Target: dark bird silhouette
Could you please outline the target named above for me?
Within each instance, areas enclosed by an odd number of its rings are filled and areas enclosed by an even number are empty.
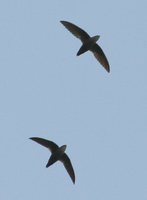
[[[31,137],[30,139],[40,144],[41,145],[42,145],[50,150],[52,154],[51,155],[46,166],[47,167],[51,166],[53,164],[57,161],[58,161],[58,160],[62,162],[67,171],[73,182],[74,184],[75,182],[75,175],[71,162],[69,158],[65,152],[66,148],[66,145],[64,145],[60,147],[58,145],[51,141],[41,138],[35,137]]]
[[[99,45],[95,42],[101,37],[99,35],[93,36],[95,37],[90,37],[89,34],[79,27],[69,22],[65,21],[60,21],[73,35],[80,39],[82,43],[83,43],[81,47],[77,53],[77,57],[78,56],[84,53],[89,50],[93,53],[95,57],[102,65],[107,71],[108,72],[110,72],[110,68],[109,63],[103,51]]]

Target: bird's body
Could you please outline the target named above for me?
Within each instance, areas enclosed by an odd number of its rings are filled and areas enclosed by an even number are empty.
[[[69,22],[65,21],[60,21],[73,35],[80,39],[83,44],[82,45],[77,54],[77,56],[78,56],[84,53],[89,50],[93,53],[95,57],[102,65],[107,71],[108,72],[110,72],[110,68],[109,63],[103,51],[99,45],[95,42],[99,39],[100,36],[98,35],[91,37],[90,38],[89,34],[79,27]]]
[[[78,56],[86,52],[87,51],[92,49],[96,42],[99,38],[101,36],[96,35],[98,36],[91,37],[88,39],[87,40],[87,41],[82,44],[84,45],[82,45],[77,53],[77,57]]]
[[[66,147],[66,145],[64,145],[60,147],[57,149],[58,150],[53,153],[52,154],[50,157],[50,158],[46,166],[47,167],[51,166],[53,164],[59,160],[63,159],[62,158],[63,153],[64,154]]]
[[[66,145],[64,145],[60,147],[55,143],[51,141],[41,138],[35,137],[34,137],[30,138],[30,139],[40,144],[41,145],[42,145],[50,150],[52,154],[51,155],[46,166],[47,167],[51,166],[53,164],[58,161],[61,161],[65,167],[73,182],[74,184],[75,182],[75,175],[71,162],[69,158],[65,152],[66,148]]]

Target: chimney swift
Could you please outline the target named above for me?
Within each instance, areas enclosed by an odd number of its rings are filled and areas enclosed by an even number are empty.
[[[58,145],[51,141],[41,138],[35,137],[30,137],[32,138],[28,138],[30,139],[49,149],[51,151],[51,155],[46,166],[47,167],[51,166],[53,164],[57,161],[58,161],[58,160],[62,162],[67,171],[73,182],[74,184],[75,182],[75,175],[71,162],[69,158],[65,152],[66,148],[66,145],[64,145],[60,147]]]
[[[110,68],[109,63],[103,51],[99,45],[95,42],[101,37],[98,35],[91,37],[90,37],[88,33],[83,30],[79,27],[69,22],[65,21],[60,21],[73,35],[80,39],[82,43],[83,43],[81,47],[77,53],[77,57],[78,56],[84,53],[89,50],[92,51],[95,57],[102,65],[107,71],[108,72],[110,72]]]

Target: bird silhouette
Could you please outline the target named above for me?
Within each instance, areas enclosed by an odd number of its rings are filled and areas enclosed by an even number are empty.
[[[60,21],[73,35],[80,39],[82,43],[83,43],[81,47],[77,53],[77,57],[78,56],[84,53],[89,50],[93,53],[95,57],[107,71],[108,72],[110,72],[110,68],[109,63],[103,51],[99,45],[95,42],[101,37],[98,35],[91,37],[90,38],[89,34],[79,27],[75,25],[72,23],[65,21]]]
[[[66,145],[64,145],[60,147],[55,143],[51,141],[41,138],[37,137],[31,137],[30,139],[49,149],[51,151],[51,155],[46,166],[47,167],[51,166],[53,164],[58,161],[61,161],[66,169],[74,184],[75,182],[75,175],[71,162],[69,158],[65,152],[66,148]]]

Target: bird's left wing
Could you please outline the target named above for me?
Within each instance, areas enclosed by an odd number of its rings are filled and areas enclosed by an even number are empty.
[[[79,27],[69,22],[65,21],[60,21],[73,35],[80,39],[83,43],[89,39],[90,37],[87,32],[82,29]]]
[[[30,139],[34,141],[47,148],[53,153],[59,148],[58,145],[53,142],[42,138],[36,137],[31,137]]]

